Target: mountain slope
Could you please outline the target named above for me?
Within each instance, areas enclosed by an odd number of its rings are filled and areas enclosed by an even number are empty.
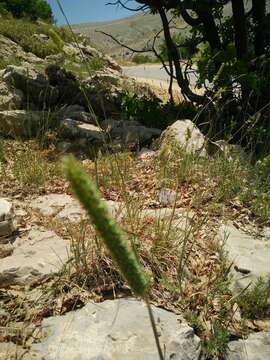
[[[128,56],[131,52],[117,44],[113,40],[106,36],[97,32],[100,30],[110,34],[126,45],[136,49],[142,49],[148,46],[156,33],[161,30],[162,26],[161,21],[158,15],[153,15],[148,12],[138,14],[122,19],[109,22],[87,23],[83,24],[73,25],[73,29],[91,38],[93,42],[99,46],[103,50],[110,53],[110,55],[120,56]],[[178,21],[177,26],[185,25],[179,21]]]
[[[148,46],[152,43],[153,38],[162,27],[161,21],[159,15],[153,15],[148,12],[140,13],[118,20],[107,22],[86,23],[73,25],[74,30],[90,37],[93,42],[101,49],[113,56],[120,58],[126,58],[133,53],[132,52],[120,46],[110,38],[98,32],[101,31],[108,33],[115,37],[121,42],[130,47],[136,49],[142,49]],[[183,32],[187,32],[189,28],[183,20],[180,17],[175,25],[178,29],[181,28]],[[228,3],[224,9],[224,16],[230,16],[232,12],[231,7],[231,3]],[[251,6],[251,0],[245,0],[246,11],[250,10]],[[270,6],[270,0],[267,0],[267,12],[269,12]],[[162,33],[158,41],[162,41]]]

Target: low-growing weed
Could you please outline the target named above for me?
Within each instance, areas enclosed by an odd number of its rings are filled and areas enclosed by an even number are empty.
[[[8,56],[6,57],[0,56],[0,70],[5,69],[8,65],[12,65],[19,66],[21,65],[21,60],[17,58],[19,57],[13,56]]]
[[[243,317],[250,319],[261,319],[266,317],[270,315],[270,280],[266,281],[260,278],[253,286],[242,293],[238,299],[238,303]]]
[[[103,69],[104,67],[104,61],[100,57],[96,56],[89,60],[85,60],[80,63],[74,62],[75,61],[71,59],[73,58],[67,58],[65,62],[64,67],[65,69],[74,73],[81,80],[86,78],[92,75],[96,72]]]
[[[195,106],[189,102],[183,102],[179,104],[172,104],[170,103],[162,104],[159,98],[155,97],[142,96],[135,93],[131,93],[127,92],[126,96],[123,96],[121,108],[123,117],[127,119],[134,119],[142,123],[143,125],[163,129],[175,122],[176,119],[191,119],[195,117],[197,113]]]
[[[13,166],[13,173],[15,177],[21,185],[25,186],[34,187],[39,187],[43,186],[50,176],[51,170],[52,170],[49,163],[42,155],[42,154],[35,150],[30,148],[24,150],[17,153],[14,159]]]
[[[212,359],[217,357],[218,356],[222,356],[226,348],[227,344],[229,340],[229,332],[227,328],[219,321],[218,320],[213,322],[212,332],[206,344],[204,344],[203,350],[206,357],[206,359]]]
[[[62,29],[46,23],[40,22],[35,23],[25,19],[1,18],[0,29],[0,34],[4,35],[20,45],[24,51],[31,52],[40,57],[44,58],[49,55],[56,54],[59,52],[58,46],[55,43],[50,37],[50,31],[51,29],[64,41],[72,39],[67,30]],[[44,34],[48,36],[48,39],[40,39],[38,34]]]

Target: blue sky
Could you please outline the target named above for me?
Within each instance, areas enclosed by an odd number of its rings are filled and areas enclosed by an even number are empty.
[[[106,5],[110,0],[60,0],[60,1],[71,24],[86,22],[105,21],[117,19],[128,16],[134,14],[129,11],[116,6]],[[56,0],[46,0],[52,6],[53,12],[58,24],[61,24],[65,23],[64,19],[59,10]],[[131,6],[137,7],[135,1],[130,1],[128,6],[133,7]]]

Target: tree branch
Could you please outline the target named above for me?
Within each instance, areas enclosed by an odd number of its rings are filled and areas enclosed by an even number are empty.
[[[126,45],[121,42],[115,37],[112,35],[100,30],[95,30],[95,32],[100,33],[110,38],[114,41],[119,45],[122,47],[123,47],[135,53],[144,53],[151,52],[153,51],[149,49],[145,50],[140,49],[142,50],[140,50],[134,49]]]
[[[195,102],[199,104],[204,104],[206,100],[204,96],[199,95],[192,92],[187,81],[184,79],[183,74],[181,67],[179,53],[172,39],[170,31],[169,24],[164,8],[160,6],[158,9],[162,22],[163,26],[165,41],[166,43],[169,62],[172,61],[176,74],[176,80],[184,95],[186,95],[190,100]]]
[[[148,7],[147,5],[143,5],[137,8],[131,8],[125,5],[121,0],[118,0],[114,2],[109,2],[105,4],[108,5],[112,5],[114,6],[119,5],[125,9],[131,11],[136,12],[141,11],[143,11],[149,8]]]

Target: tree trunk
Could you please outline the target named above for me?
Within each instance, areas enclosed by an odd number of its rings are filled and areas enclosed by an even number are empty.
[[[217,28],[211,8],[206,8],[208,7],[201,8],[201,5],[200,8],[196,11],[203,25],[205,34],[205,39],[209,44],[210,46],[212,51],[216,49],[219,50],[221,49],[221,43],[218,32]]]
[[[248,50],[248,41],[246,23],[245,14],[244,1],[242,0],[232,0],[233,24],[234,22],[234,34],[236,51],[238,60],[246,59],[247,58]]]
[[[266,15],[266,0],[252,0],[252,9],[253,19],[255,26],[254,46],[255,54],[257,57],[263,54],[264,54],[265,40],[264,26],[264,22]]]
[[[204,96],[198,95],[192,92],[189,86],[189,84],[184,78],[183,73],[181,67],[180,59],[180,55],[178,50],[172,39],[170,31],[170,27],[165,11],[162,7],[158,7],[158,11],[162,21],[165,41],[167,48],[167,50],[169,61],[173,63],[175,71],[177,82],[183,93],[185,95],[189,98],[189,100],[198,104],[204,104],[206,99]]]

